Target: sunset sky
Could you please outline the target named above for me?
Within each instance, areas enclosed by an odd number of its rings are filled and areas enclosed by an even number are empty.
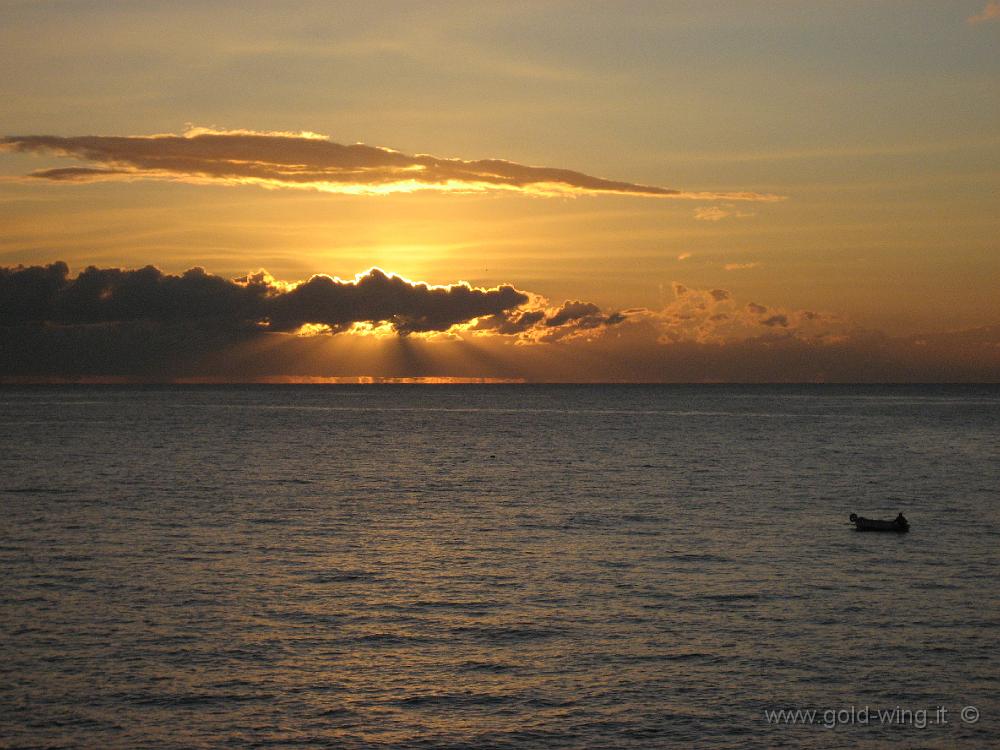
[[[396,377],[675,381],[840,380],[1000,380],[1000,3],[975,0],[884,2],[279,2],[0,2],[0,378],[226,379]]]

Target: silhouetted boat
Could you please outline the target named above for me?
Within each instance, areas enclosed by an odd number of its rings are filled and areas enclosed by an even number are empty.
[[[849,520],[854,524],[857,531],[874,531],[904,533],[909,531],[909,523],[900,513],[896,519],[890,520],[869,519],[850,513]]]

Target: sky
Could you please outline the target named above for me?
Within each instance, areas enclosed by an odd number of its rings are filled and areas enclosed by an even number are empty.
[[[1000,3],[971,0],[852,2],[557,2],[106,2],[0,1],[0,379],[282,380],[392,378],[683,382],[1000,380],[1000,210]]]

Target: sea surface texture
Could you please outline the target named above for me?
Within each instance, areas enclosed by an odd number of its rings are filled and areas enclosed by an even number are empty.
[[[96,748],[332,747],[337,748],[940,748],[1000,746],[1000,389],[993,387],[468,386],[52,387],[0,389],[0,746]],[[908,535],[855,532],[848,513],[892,519],[901,510],[913,525]],[[766,711],[817,711],[792,723]]]

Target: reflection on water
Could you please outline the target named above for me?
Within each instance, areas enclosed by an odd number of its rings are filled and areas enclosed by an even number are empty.
[[[593,387],[502,386],[336,387],[2,389],[0,580],[0,735],[10,746],[166,747],[323,745],[341,747],[776,747],[986,747],[999,741],[997,590],[1000,391],[991,388]],[[978,706],[983,718],[975,725],[843,728],[766,726],[763,709],[865,706],[917,708]],[[847,513],[890,517],[904,509],[914,528],[908,536],[853,533]]]

